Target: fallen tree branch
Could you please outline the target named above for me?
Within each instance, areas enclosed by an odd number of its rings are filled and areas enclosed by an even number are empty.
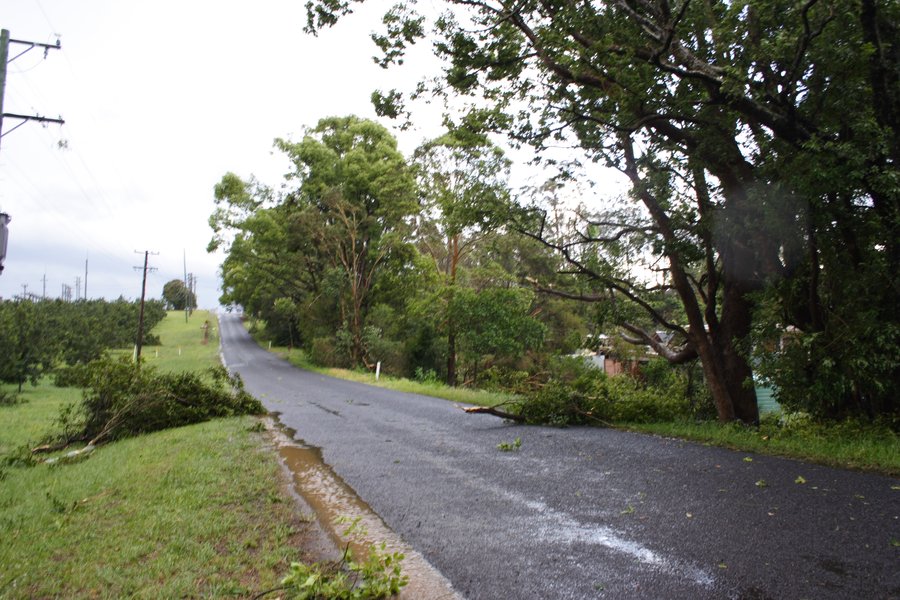
[[[473,406],[471,407],[461,407],[464,412],[472,414],[489,414],[514,421],[519,422],[525,422],[526,419],[522,416],[517,414],[511,413],[501,410],[496,407],[480,406]]]

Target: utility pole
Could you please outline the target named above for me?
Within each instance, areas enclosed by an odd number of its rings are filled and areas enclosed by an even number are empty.
[[[11,39],[9,30],[3,29],[0,33],[0,138],[16,129],[29,120],[43,123],[50,122],[64,124],[62,117],[56,119],[35,115],[24,115],[5,113],[3,109],[3,100],[5,93],[5,85],[7,70],[7,65],[31,50],[35,48],[44,48],[45,59],[50,49],[62,49],[58,38],[55,45],[46,44],[21,40]],[[17,119],[22,121],[7,132],[3,133],[3,121],[4,117]],[[9,48],[11,44],[17,44],[27,46],[27,48],[9,59]]]
[[[19,115],[4,112],[4,102],[7,65],[24,54],[35,48],[43,48],[46,57],[50,49],[61,49],[59,38],[55,45],[51,45],[21,40],[11,39],[9,30],[3,28],[0,32],[0,141],[5,134],[13,131],[29,120],[45,123],[50,122],[65,124],[61,117],[57,119],[48,118],[37,115]],[[3,262],[5,258],[8,239],[8,231],[7,226],[11,220],[8,214],[0,212],[0,274],[3,270]],[[3,133],[3,123],[4,117],[18,119],[22,121],[7,132]],[[9,48],[11,44],[16,44],[28,46],[26,49],[11,58],[9,56]]]
[[[75,276],[75,300],[77,301],[81,299],[81,277],[79,276]]]
[[[138,330],[136,343],[135,358],[136,363],[139,369],[141,352],[143,343],[144,311],[146,288],[146,284],[148,271],[154,271],[157,269],[148,267],[150,251],[144,251],[144,262],[143,267],[134,267],[135,270],[143,269],[142,287],[139,316]],[[140,254],[140,250],[134,252]],[[155,255],[159,253],[152,253]]]
[[[88,288],[87,284],[88,278],[88,259],[86,255],[85,265],[84,282],[84,299],[87,300],[88,298]]]
[[[46,298],[46,284],[47,280],[46,273],[45,273],[42,278],[43,289],[42,294],[42,298]]]
[[[187,282],[186,259],[186,249],[183,249],[183,265],[185,297],[185,323],[187,323],[190,315],[189,304],[189,298],[187,290]]]

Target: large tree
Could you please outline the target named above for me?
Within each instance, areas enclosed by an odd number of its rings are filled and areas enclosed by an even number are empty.
[[[531,234],[559,248],[581,278],[644,309],[656,327],[673,330],[678,348],[656,345],[661,354],[676,362],[699,356],[721,420],[758,420],[749,359],[755,315],[766,302],[781,325],[793,324],[816,351],[800,357],[800,373],[825,359],[840,364],[837,386],[845,404],[873,397],[889,410],[898,370],[889,358],[898,349],[898,241],[900,234],[900,49],[897,44],[900,5],[890,0],[680,0],[611,0],[588,3],[535,0],[452,0],[434,23],[434,49],[447,66],[430,90],[467,96],[471,107],[459,122],[463,128],[501,131],[542,151],[551,144],[573,143],[590,158],[620,170],[631,180],[636,213],[629,221],[594,210],[577,240],[545,239],[540,218],[531,220]],[[665,261],[666,273],[656,285],[621,277],[582,250],[625,239]],[[425,19],[406,6],[397,6],[385,18],[386,32],[374,36],[384,65],[399,62],[407,46],[426,35]],[[877,355],[876,367],[867,367],[834,350],[847,337],[863,336],[878,321],[888,333],[853,348]],[[351,2],[310,2],[308,30],[313,32],[352,10]],[[684,306],[684,323],[668,320],[645,294],[672,290]],[[376,94],[376,103],[385,114],[398,114],[399,92]],[[653,343],[652,330],[625,322],[638,341]],[[860,296],[868,308],[862,321],[856,314]]]
[[[452,310],[458,283],[458,273],[466,255],[498,226],[509,200],[508,180],[510,163],[501,150],[483,138],[462,138],[448,134],[423,144],[415,154],[422,208],[419,219],[417,241],[420,250],[432,258],[442,276],[439,292],[441,299],[442,327],[447,339],[447,384],[453,386],[457,385],[457,334],[459,328]]]
[[[166,304],[166,308],[172,310],[183,310],[196,307],[196,298],[194,293],[185,285],[184,281],[177,279],[172,279],[163,286],[162,297]]]
[[[328,322],[325,329],[331,337],[341,328],[352,364],[372,366],[367,347],[365,327],[377,282],[390,268],[407,264],[412,248],[407,239],[412,215],[417,208],[414,176],[387,129],[371,121],[351,116],[324,118],[298,142],[278,139],[275,146],[286,154],[292,166],[284,193],[276,194],[267,188],[228,173],[215,189],[218,207],[210,221],[216,235],[209,249],[225,245],[228,255],[223,265],[224,300],[237,302],[254,311],[265,311],[270,319],[292,319],[316,327],[308,321],[310,312]]]

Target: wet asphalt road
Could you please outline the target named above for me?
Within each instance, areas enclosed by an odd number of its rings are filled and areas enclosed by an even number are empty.
[[[233,314],[219,319],[227,367],[241,374],[247,387],[303,442],[321,449],[325,462],[399,534],[440,570],[467,599],[637,598],[834,599],[900,598],[900,480],[606,429],[533,427],[507,424],[489,415],[468,415],[447,401],[371,387],[298,370],[256,346]],[[497,443],[522,439],[519,451],[500,452]]]

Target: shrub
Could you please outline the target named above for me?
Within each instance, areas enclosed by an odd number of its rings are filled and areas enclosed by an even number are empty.
[[[363,343],[368,357],[371,362],[381,362],[383,372],[395,375],[402,375],[405,369],[405,358],[403,350],[403,343],[389,339],[383,335],[381,330],[372,326],[366,326],[363,332]]]
[[[79,415],[66,414],[60,418],[66,425],[63,429],[70,429],[73,422],[78,424],[77,431],[64,431],[59,435],[66,440],[79,439],[101,442],[209,420],[213,418],[243,414],[259,414],[264,412],[262,404],[243,390],[243,385],[239,378],[230,374],[222,367],[211,368],[202,373],[188,372],[173,374],[160,374],[148,366],[138,368],[126,357],[115,359],[105,357],[88,363],[87,372],[87,383],[81,404],[78,408]]]
[[[655,386],[626,375],[608,377],[601,371],[591,366],[584,359],[565,357],[551,363],[549,380],[537,390],[526,395],[519,412],[528,422],[558,424],[582,424],[596,422],[628,422],[641,423],[672,420],[692,414],[692,403],[684,392],[684,385],[677,373],[672,374],[663,372],[654,373]]]
[[[309,353],[310,360],[316,365],[326,367],[345,367],[348,363],[347,355],[339,351],[337,345],[333,337],[320,337],[312,340]]]
[[[73,365],[64,365],[56,367],[53,374],[53,382],[56,387],[69,387],[86,388],[89,382],[89,372],[87,364],[78,363]]]
[[[415,368],[414,379],[421,383],[434,385],[440,383],[439,377],[436,371],[432,369],[424,369],[420,366]]]
[[[498,365],[494,365],[482,372],[479,381],[479,387],[485,390],[499,392],[521,393],[528,390],[528,385],[529,373],[525,371]]]

